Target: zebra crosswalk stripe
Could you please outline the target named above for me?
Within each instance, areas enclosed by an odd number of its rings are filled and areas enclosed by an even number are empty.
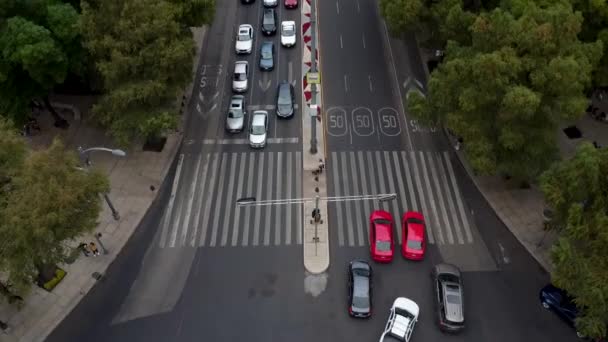
[[[229,185],[228,186],[227,197],[225,202],[223,219],[223,223],[221,241],[221,246],[225,246],[227,243],[229,228],[230,220],[233,216],[232,211],[236,206],[232,200],[233,193],[235,180],[235,174],[237,167],[236,161],[238,153],[231,153],[231,162],[229,167],[230,171],[230,176],[228,180]]]
[[[443,223],[439,226],[444,228],[444,229],[447,234],[447,239],[449,244],[454,244],[454,239],[451,227],[446,210],[444,204],[443,196],[443,192],[439,184],[439,178],[436,173],[436,168],[433,162],[433,157],[432,152],[431,154],[427,154],[429,167],[436,191],[435,192],[438,198],[437,204],[440,210],[441,218],[443,219]],[[424,157],[424,154],[420,155]]]
[[[238,194],[238,196],[247,197],[251,196],[253,189],[255,164],[255,156],[258,154],[250,153],[249,156],[248,170],[247,185],[247,189],[245,194]],[[247,206],[243,209],[245,210],[244,226],[242,238],[241,243],[244,246],[248,246],[249,240],[249,230],[252,223],[250,220],[252,210],[252,206]],[[235,230],[237,226],[239,225],[235,225]]]
[[[237,198],[242,195],[243,181],[244,175],[247,169],[247,156],[245,152],[241,152],[239,156],[239,161],[236,167],[239,169],[236,194]],[[236,246],[238,241],[238,235],[240,224],[240,217],[243,210],[241,207],[235,205],[230,200],[229,205],[234,206],[235,213],[234,214],[234,221],[232,227],[233,227],[231,243],[231,246]]]
[[[268,157],[269,162],[267,167],[268,175],[267,179],[268,183],[266,187],[266,195],[265,199],[272,199],[273,193],[273,181],[275,177],[274,153],[270,153]],[[264,207],[266,210],[264,220],[264,238],[263,242],[264,246],[268,246],[270,243],[270,230],[272,222],[272,212],[273,206],[269,205]]]
[[[454,191],[456,195],[456,199],[457,205],[459,209],[466,235],[467,235],[467,241],[471,244],[473,241],[472,235],[470,227],[467,216],[465,212],[461,197],[459,196],[460,192],[458,185],[455,179],[454,173],[448,153],[444,151],[443,156],[446,162],[447,168],[450,176],[451,182],[454,188]]]
[[[345,228],[342,222],[342,207],[339,202],[333,202],[336,210],[335,222],[336,230],[338,230],[338,240],[340,245],[344,245],[344,230]],[[331,152],[331,168],[333,171],[333,176],[334,190],[336,195],[341,194],[339,183],[340,178],[338,168],[339,170],[339,165],[337,157],[337,152]]]
[[[205,201],[205,208],[203,212],[203,218],[201,222],[201,233],[199,242],[199,246],[204,246],[208,229],[208,225],[207,222],[210,222],[211,218],[210,212],[211,205],[214,200],[211,196],[206,196]],[[215,189],[217,189],[217,183],[215,180],[217,173],[217,168],[221,155],[217,152],[213,154],[213,161],[211,177],[209,179],[209,193],[213,194]]]
[[[167,236],[169,232],[169,226],[171,222],[172,212],[173,214],[173,208],[179,184],[180,179],[182,174],[182,169],[184,158],[184,154],[180,154],[178,158],[178,162],[175,176],[173,181],[171,193],[168,205],[167,205],[162,222],[161,235],[159,245],[161,248],[165,247]]]
[[[367,178],[365,174],[365,165],[364,156],[362,151],[357,151],[357,158],[359,166],[361,177],[362,188],[361,189],[363,194],[370,194],[371,192],[368,185]],[[370,200],[365,200],[367,201],[363,201],[364,208],[364,212],[362,214],[364,218],[363,223],[364,221],[364,237],[363,242],[367,241],[369,244],[369,237],[367,223],[367,217],[371,212]]]
[[[258,246],[259,241],[260,227],[260,222],[261,206],[255,206],[255,210],[254,221],[252,222],[254,226],[253,238],[252,243],[253,246]],[[261,151],[260,158],[258,164],[258,178],[257,187],[256,198],[262,198],[262,194],[263,186],[262,186],[264,166],[265,153]]]
[[[399,178],[399,169],[395,169],[391,168],[390,158],[390,154],[387,150],[384,153],[384,160],[389,183],[389,187],[391,193],[396,188],[394,182],[392,169],[396,172],[396,177]],[[402,241],[402,236],[401,238],[402,233],[400,223],[400,213],[403,212],[399,210],[398,202],[398,198],[394,199],[396,200],[391,201],[393,210],[395,223],[398,239],[397,241]]]
[[[219,191],[217,191],[218,194],[217,199],[214,203],[216,209],[215,211],[217,212],[222,202],[224,191],[222,191],[226,173],[226,165],[228,162],[228,153],[224,152],[221,158],[221,164],[219,172],[220,178],[219,176],[218,187]],[[215,247],[217,240],[218,231],[219,225],[219,220],[222,215],[216,214],[217,215],[210,215],[213,216],[213,222],[211,226],[212,231],[211,236],[209,242],[209,247]]]
[[[285,244],[290,246],[292,237],[292,229],[291,225],[292,219],[292,210],[297,207],[293,204],[289,204],[291,205],[287,205],[286,216],[286,228],[287,226],[285,237]],[[287,152],[286,157],[286,164],[287,168],[286,175],[295,175],[292,171],[293,163],[293,152]],[[296,197],[292,195],[292,183],[289,178],[287,182],[286,198],[293,198]]]
[[[188,201],[186,209],[186,217],[182,220],[181,229],[181,235],[180,244],[183,245],[186,243],[188,232],[189,223],[191,216],[195,193],[199,178],[199,172],[202,160],[202,155],[199,154],[198,156],[194,174],[193,186],[191,186],[188,197]]]
[[[344,202],[337,202],[345,206],[346,210],[347,231],[348,235],[349,245],[353,246],[355,243],[353,217],[350,203]],[[338,159],[340,164],[341,168],[342,175],[348,175],[347,170],[347,158],[344,154],[340,154]],[[353,195],[350,188],[345,184],[344,191],[344,195]]]
[[[280,245],[281,233],[281,227],[286,227],[281,224],[281,218],[285,216],[282,214],[291,210],[290,205],[283,205],[279,208],[275,208],[275,220],[274,224],[275,230],[275,234],[274,245]],[[276,190],[275,194],[273,198],[276,199],[282,199],[281,188],[282,184],[283,164],[282,166],[283,158],[283,152],[278,152],[277,157],[276,177],[277,181]]]
[[[438,236],[438,239],[441,244],[445,243],[441,229],[441,224],[438,217],[435,199],[433,193],[430,182],[429,177],[428,171],[424,162],[423,153],[421,150],[418,154],[414,153],[413,158],[416,169],[418,169],[417,164],[417,155],[419,155],[421,159],[420,165],[422,166],[422,174],[426,188],[426,193],[429,199],[430,211],[425,213],[425,217],[429,218],[432,216],[431,224],[430,226]]]
[[[191,233],[190,246],[195,248],[199,224],[201,210],[203,206],[204,200],[204,196],[199,195],[195,204],[197,209],[194,215],[193,220],[192,226],[193,232]],[[207,183],[207,176],[210,164],[210,154],[205,154],[205,160],[201,179],[199,183],[200,184],[198,194],[205,194],[205,187]]]
[[[452,194],[446,175],[444,167],[442,161],[442,155],[439,153],[434,153],[432,156],[434,161],[436,161],[437,165],[437,170],[441,182],[443,187],[446,201],[449,208],[450,216],[452,218],[453,226],[459,244],[464,244],[464,241],[461,229],[460,221],[458,219],[456,210],[452,198]]]
[[[352,175],[350,179],[353,179],[353,194],[360,194],[359,185],[360,181],[366,177],[362,173],[358,173],[355,165],[356,161],[355,157],[355,153],[351,151],[349,154],[350,168]],[[357,223],[362,221],[358,220],[355,224],[355,228],[357,233],[357,237],[359,242],[359,246],[365,245],[363,233],[363,224]],[[362,208],[363,204],[356,200],[353,204],[355,208],[355,213],[357,218],[361,218],[362,215],[364,215]]]
[[[302,197],[303,190],[302,187],[302,179],[301,175],[302,167],[302,152],[297,151],[296,154],[296,165],[295,170],[297,170],[296,174],[296,198]],[[303,215],[302,217],[303,209],[303,204],[298,204],[296,214],[297,238],[297,244],[302,244],[303,234]]]

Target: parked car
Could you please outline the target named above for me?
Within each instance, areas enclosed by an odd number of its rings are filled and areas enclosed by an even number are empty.
[[[274,43],[270,41],[266,41],[261,44],[260,50],[260,57],[259,66],[261,70],[269,71],[274,69]]]
[[[237,54],[247,54],[251,53],[253,44],[254,35],[254,31],[252,25],[247,24],[243,24],[239,26],[238,32],[236,38],[235,50]]]
[[[545,309],[550,310],[557,314],[561,319],[574,328],[575,328],[575,321],[578,316],[579,311],[574,302],[572,297],[569,296],[567,292],[550,284],[548,284],[541,289],[539,295],[541,304]],[[575,332],[579,338],[584,338],[584,335],[578,331]]]
[[[465,325],[464,314],[464,307],[463,284],[460,270],[456,266],[449,264],[443,263],[435,266],[432,271],[431,275],[433,284],[433,289],[435,300],[435,308],[438,319],[437,321],[441,330],[447,332],[458,332],[464,329]]]
[[[262,23],[261,30],[262,28],[262,33],[267,36],[276,34],[276,21],[277,23],[276,13],[274,8],[265,8],[263,14],[262,19]]]
[[[277,99],[277,116],[284,118],[290,117],[294,115],[294,105],[295,101],[294,88],[290,83],[286,81],[282,81],[278,86]]]
[[[231,133],[235,133],[243,131],[245,125],[246,119],[246,106],[245,97],[242,95],[232,95],[230,102],[230,106],[226,118],[226,130]]]
[[[267,134],[268,128],[268,115],[267,111],[258,110],[253,112],[249,136],[249,143],[252,148],[261,148],[265,147],[266,143]]]
[[[290,9],[294,9],[298,7],[298,0],[285,0],[284,3],[285,8]]]
[[[281,24],[281,45],[285,47],[291,47],[295,46],[296,42],[296,25],[295,21],[283,21]]]
[[[248,4],[253,3],[256,1],[254,0],[241,0],[242,5],[243,4]]]
[[[398,297],[394,302],[390,310],[389,317],[384,330],[380,338],[379,342],[398,341],[406,342],[410,341],[416,323],[418,319],[419,311],[419,306],[413,301],[404,297]]]
[[[393,219],[390,213],[382,210],[375,210],[370,217],[370,251],[371,257],[374,261],[381,262],[391,262],[393,259],[394,249],[393,230]]]
[[[352,317],[363,318],[367,318],[371,316],[372,312],[372,268],[366,261],[358,260],[349,262],[348,273],[348,312]]]
[[[426,227],[424,217],[420,212],[410,211],[404,214],[402,220],[402,235],[403,239],[402,244],[402,254],[406,259],[415,260],[421,260],[424,258],[426,246],[425,237],[425,233]]]
[[[235,64],[232,86],[233,91],[238,92],[243,92],[247,91],[248,87],[248,81],[249,69],[247,61],[236,61]]]

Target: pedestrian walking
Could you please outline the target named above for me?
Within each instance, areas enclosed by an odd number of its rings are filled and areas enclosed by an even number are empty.
[[[85,243],[81,243],[79,246],[83,253],[86,257],[90,256],[91,252],[87,244]]]
[[[99,256],[100,254],[100,253],[97,247],[94,242],[90,242],[89,244],[89,248],[91,252],[92,252],[94,256]]]
[[[323,159],[319,159],[319,163],[318,170],[319,168],[319,173],[322,173],[325,167],[325,163],[324,163]]]

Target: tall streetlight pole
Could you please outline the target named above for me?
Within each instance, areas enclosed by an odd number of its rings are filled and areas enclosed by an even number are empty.
[[[318,195],[313,198],[298,198],[290,199],[268,200],[257,201],[255,197],[248,197],[240,198],[236,201],[237,206],[257,206],[278,205],[301,204],[309,202],[315,202],[315,207],[312,214],[315,226],[315,235],[312,240],[316,243],[319,242],[317,227],[321,220],[321,216],[319,208],[319,201],[332,202],[360,201],[363,200],[378,200],[382,202],[393,200],[397,197],[395,193],[390,193],[389,194],[359,195],[326,197],[319,197]]]
[[[77,150],[81,159],[84,163],[85,168],[88,169],[92,165],[90,161],[89,154],[90,152],[95,151],[108,152],[115,156],[121,157],[125,157],[127,153],[122,150],[118,149],[113,149],[102,147],[95,147],[84,149],[79,146]],[[115,220],[119,220],[120,218],[119,212],[115,208],[109,198],[106,192],[103,195],[106,202],[112,213],[112,215]]]

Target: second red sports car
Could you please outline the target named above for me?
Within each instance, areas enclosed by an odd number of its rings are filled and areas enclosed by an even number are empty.
[[[298,4],[298,0],[285,0],[284,3],[285,8],[292,9],[297,8]]]
[[[415,260],[420,260],[424,258],[426,246],[425,239],[425,221],[423,215],[418,212],[410,211],[403,214],[402,225],[402,234],[403,238],[402,245],[402,254],[406,259]]]
[[[390,213],[382,210],[375,210],[370,217],[370,251],[371,257],[374,261],[381,262],[391,262],[393,258],[394,245],[393,234],[393,219]]]

